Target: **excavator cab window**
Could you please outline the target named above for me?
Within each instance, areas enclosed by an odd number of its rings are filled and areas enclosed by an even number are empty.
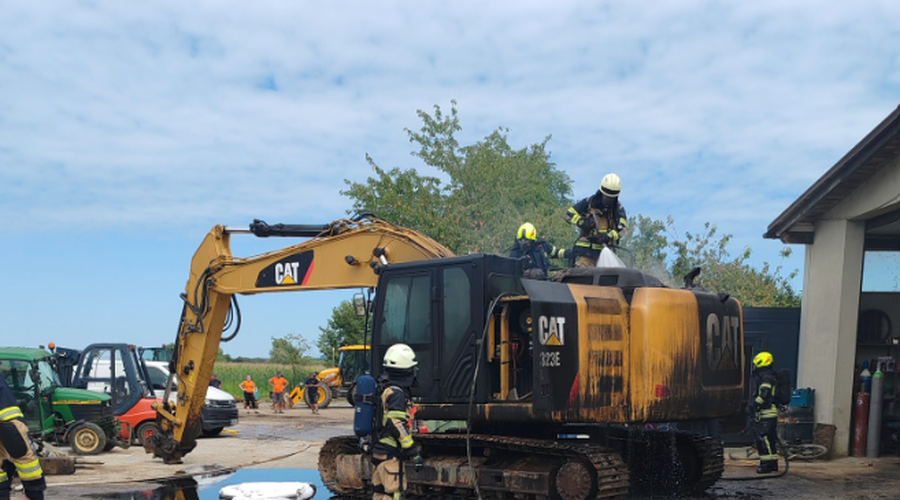
[[[472,331],[471,303],[470,305],[471,287],[468,275],[460,267],[443,268],[442,302],[443,322],[442,355],[441,359],[443,366],[452,366],[458,353],[459,348],[464,345],[465,336]]]
[[[415,395],[427,395],[432,391],[434,378],[431,369],[433,363],[432,330],[433,318],[431,297],[432,273],[402,274],[389,278],[384,287],[382,313],[380,320],[380,334],[377,340],[379,353],[385,352],[387,348],[396,343],[406,343],[416,352],[418,363],[418,386],[412,390]]]
[[[422,343],[430,337],[431,323],[431,312],[430,297],[431,279],[430,275],[420,275],[418,276],[402,276],[392,279],[386,287],[382,320],[381,342],[388,346],[398,342],[406,343],[411,345]]]

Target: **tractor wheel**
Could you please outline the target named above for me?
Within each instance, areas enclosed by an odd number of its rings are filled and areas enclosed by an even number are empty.
[[[68,440],[72,449],[76,454],[83,455],[95,455],[103,451],[107,443],[107,439],[105,433],[98,425],[91,422],[84,422],[73,427],[68,433]]]
[[[162,430],[157,422],[151,421],[147,421],[138,425],[134,434],[134,438],[137,442],[137,444],[143,445],[150,436],[161,434]]]
[[[350,405],[351,406],[355,406],[356,387],[356,383],[353,383],[348,390],[347,395],[347,400]]]
[[[325,408],[331,403],[332,399],[332,391],[330,387],[324,384],[320,384],[318,391],[318,405],[320,409]],[[308,407],[311,407],[311,404],[307,395],[308,393],[304,390],[304,401]]]

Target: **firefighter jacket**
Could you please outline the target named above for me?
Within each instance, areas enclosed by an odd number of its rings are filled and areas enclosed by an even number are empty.
[[[583,199],[568,209],[565,215],[566,221],[579,228],[580,235],[575,244],[576,250],[583,248],[596,251],[601,250],[606,243],[617,244],[621,234],[627,227],[627,215],[623,206],[617,199],[614,206],[603,205],[601,193],[597,192],[593,196]]]
[[[418,449],[409,430],[411,402],[408,392],[402,388],[389,382],[382,392],[380,400],[382,407],[382,416],[377,433],[377,441],[373,446],[373,453],[379,453],[394,457],[412,458],[418,455]]]
[[[566,253],[564,249],[558,249],[542,238],[539,238],[530,244],[523,245],[520,241],[516,240],[509,253],[509,257],[523,261],[523,270],[536,269],[540,271],[543,277],[547,276],[550,265],[549,258],[565,258]]]
[[[748,407],[753,418],[758,421],[762,419],[777,419],[778,415],[778,411],[777,406],[774,401],[775,388],[777,381],[776,371],[770,366],[755,369],[752,375],[750,399]]]
[[[11,389],[8,385],[4,377],[0,375],[0,422],[6,422],[15,418],[24,419],[24,416],[19,408],[18,403]]]
[[[43,499],[43,491],[46,487],[39,460],[33,452],[27,426],[16,399],[4,376],[0,373],[0,456],[3,462],[3,466],[0,470],[0,498],[9,498],[9,494],[13,469],[17,473],[25,490],[26,497],[30,499]]]

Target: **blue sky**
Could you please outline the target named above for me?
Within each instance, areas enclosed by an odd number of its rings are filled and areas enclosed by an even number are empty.
[[[676,221],[675,232],[699,232],[707,220],[733,236],[732,255],[750,245],[755,263],[779,263],[780,243],[760,238],[769,223],[900,103],[900,3],[880,0],[847,3],[795,2],[516,2],[515,8],[500,2],[309,2],[163,1],[147,3],[0,0],[0,257],[5,264],[0,306],[6,343],[78,345],[115,340],[154,345],[174,339],[192,253],[213,224],[244,226],[257,217],[269,222],[324,223],[345,216],[351,201],[339,194],[346,178],[361,182],[371,174],[367,153],[382,167],[421,168],[403,129],[420,127],[416,112],[457,101],[462,125],[461,144],[472,144],[498,127],[509,127],[509,142],[520,149],[551,135],[552,160],[575,181],[575,198],[592,193],[604,173],[615,170],[623,179],[622,201],[630,213]],[[241,299],[245,327],[236,340],[222,346],[231,355],[265,356],[273,337],[295,332],[313,341],[335,305],[353,291],[269,295]],[[285,243],[234,240],[235,255],[247,256]],[[803,269],[802,245],[784,267]]]

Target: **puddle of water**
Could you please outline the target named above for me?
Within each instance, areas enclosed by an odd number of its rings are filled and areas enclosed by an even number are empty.
[[[308,469],[239,469],[236,473],[211,477],[198,476],[195,480],[187,480],[176,484],[170,483],[161,486],[139,490],[100,494],[82,495],[82,498],[113,500],[219,500],[219,490],[226,486],[250,482],[293,481],[315,483],[317,490],[314,500],[326,500],[332,497],[330,493],[323,485],[318,470]]]

